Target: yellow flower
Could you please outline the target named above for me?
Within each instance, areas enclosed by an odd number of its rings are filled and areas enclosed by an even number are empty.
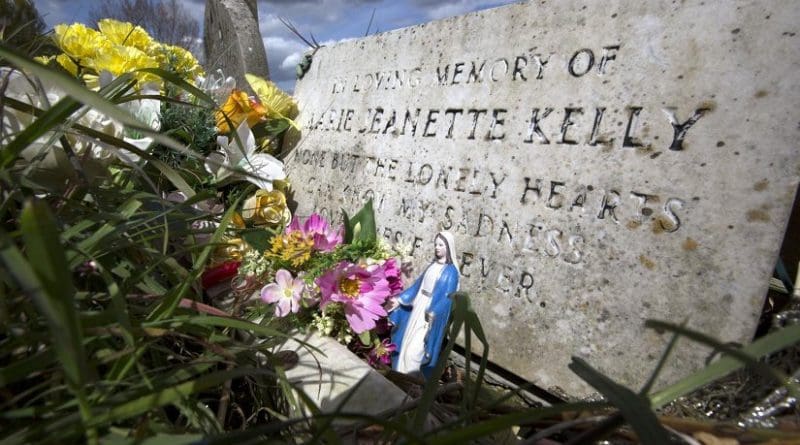
[[[61,54],[57,56],[56,55],[55,59],[66,71],[73,75],[77,77],[78,73],[78,67],[75,63],[70,57],[65,54]]]
[[[105,51],[100,52],[92,59],[88,61],[89,66],[99,73],[105,70],[116,76],[142,68],[154,68],[158,67],[157,61],[140,50],[133,47],[121,45],[113,45]],[[147,73],[139,73],[136,77],[140,82],[144,82],[157,79],[157,77]]]
[[[98,53],[102,54],[110,44],[107,38],[96,31],[80,23],[76,23],[72,25],[59,24],[54,29],[54,38],[56,43],[62,51],[74,59],[80,61],[94,57]]]
[[[277,190],[269,191],[261,189],[245,201],[242,211],[242,215],[245,220],[250,220],[256,225],[286,225],[291,218],[291,214],[288,210],[285,195],[281,192]]]
[[[238,127],[246,118],[248,126],[252,127],[255,124],[264,120],[266,113],[263,107],[257,102],[248,97],[246,93],[238,89],[234,89],[220,109],[215,112],[216,125],[220,133],[229,133],[231,129],[225,117],[231,120],[233,127]]]
[[[298,107],[293,98],[281,90],[272,82],[251,74],[246,74],[246,78],[251,87],[257,95],[260,102],[266,109],[268,118],[286,118],[294,125],[292,121],[298,114]]]
[[[133,47],[145,53],[153,42],[153,40],[147,32],[142,28],[126,22],[122,22],[111,19],[103,19],[98,22],[98,27],[101,33],[107,37],[113,44]]]
[[[300,231],[296,231],[277,236],[272,239],[271,253],[290,263],[295,267],[300,267],[311,258],[314,244],[313,238],[306,236]]]
[[[158,62],[160,67],[166,70],[173,71],[188,81],[193,82],[196,77],[204,74],[203,69],[191,52],[181,47],[167,44],[152,44],[148,52],[153,55]]]

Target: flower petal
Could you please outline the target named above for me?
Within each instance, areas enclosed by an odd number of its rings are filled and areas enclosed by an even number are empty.
[[[284,269],[280,269],[276,272],[275,279],[282,293],[284,289],[291,287],[293,282],[293,278],[290,272]]]
[[[270,283],[262,288],[261,293],[261,298],[263,302],[270,303],[274,303],[280,300],[281,293],[280,288],[277,283]]]

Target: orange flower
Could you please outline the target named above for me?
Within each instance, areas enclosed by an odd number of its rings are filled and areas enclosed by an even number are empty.
[[[220,109],[215,112],[216,126],[220,133],[229,133],[231,129],[225,116],[230,120],[234,128],[238,127],[240,123],[246,119],[249,127],[265,120],[267,112],[261,104],[254,99],[248,97],[244,91],[234,89]]]

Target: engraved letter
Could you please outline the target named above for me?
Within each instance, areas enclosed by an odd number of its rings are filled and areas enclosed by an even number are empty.
[[[686,134],[691,127],[707,112],[711,110],[708,108],[700,108],[696,109],[693,115],[683,123],[679,123],[675,114],[677,109],[673,108],[662,109],[667,116],[674,131],[673,139],[669,149],[675,151],[679,151],[683,150],[682,144]]]
[[[469,115],[470,113],[473,117],[473,125],[472,130],[467,139],[475,139],[475,133],[479,118],[481,114],[486,114],[487,110],[485,109],[471,109],[467,111]]]
[[[616,223],[618,223],[618,220],[615,214],[615,208],[619,205],[620,199],[619,193],[613,190],[610,190],[605,193],[602,200],[600,212],[597,217],[599,219],[604,219],[607,210],[611,216],[611,219]]]
[[[556,181],[551,181],[551,188],[549,196],[547,202],[547,207],[554,209],[558,209],[562,207],[563,201],[563,196],[555,190],[558,186],[562,187],[566,184],[564,182]]]
[[[664,221],[660,219],[658,221],[664,231],[670,233],[677,231],[681,225],[681,222],[677,215],[674,213],[673,206],[677,206],[678,209],[681,209],[685,203],[681,199],[675,198],[669,198],[664,205],[664,212],[666,217],[670,223],[669,225],[664,224]]]
[[[429,110],[427,121],[425,125],[423,133],[423,137],[432,137],[436,135],[436,131],[435,126],[439,112],[440,110],[434,109]],[[432,133],[429,133],[429,127],[433,122],[434,128]]]
[[[600,125],[605,111],[605,107],[597,107],[592,130],[589,142],[588,142],[590,146],[595,146],[599,144],[606,144],[611,145],[614,139],[600,138]]]
[[[542,114],[540,119],[538,116],[539,108],[533,108],[532,113],[529,125],[527,137],[523,142],[528,143],[533,143],[533,135],[536,134],[537,138],[541,144],[549,144],[550,142],[539,127],[539,122],[547,117],[553,110],[552,108],[546,108]]]
[[[538,199],[541,195],[541,179],[537,178],[535,181],[535,185],[533,186],[530,185],[530,178],[525,176],[525,189],[520,201],[523,204],[527,203],[527,199],[526,199],[528,191],[534,191]]]
[[[449,64],[445,66],[443,70],[442,71],[442,67],[437,67],[437,75],[438,81],[440,85],[445,85],[447,84],[447,80],[449,76]]]
[[[522,80],[527,81],[527,79],[523,73],[523,69],[527,67],[527,58],[523,56],[517,56],[515,62],[515,64],[512,76],[512,80],[517,80],[517,74]]]
[[[631,130],[637,128],[638,117],[643,107],[629,107],[629,117],[623,142],[623,147],[641,147],[642,143],[631,136]]]
[[[577,141],[569,139],[567,139],[567,132],[570,126],[574,125],[574,122],[571,118],[572,113],[576,112],[583,115],[583,108],[578,108],[566,107],[565,112],[564,119],[561,126],[561,132],[559,140],[556,142],[559,144],[564,144],[573,145],[577,144]]]
[[[592,68],[594,63],[594,53],[589,49],[585,48],[576,52],[569,61],[568,68],[570,74],[575,77],[580,77],[584,75],[589,72]],[[579,73],[575,68],[576,62],[581,54],[585,54],[588,58],[585,68]]]
[[[606,72],[606,67],[609,61],[616,59],[616,51],[618,51],[621,45],[611,45],[603,47],[603,54],[599,63],[598,68],[599,74],[604,75]]]
[[[505,119],[500,116],[508,111],[505,109],[493,109],[492,122],[489,130],[487,133],[487,137],[492,140],[502,140],[506,134],[501,130]],[[496,129],[500,131],[500,133],[496,134]]]

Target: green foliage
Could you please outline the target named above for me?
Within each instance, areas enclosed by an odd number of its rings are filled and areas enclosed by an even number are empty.
[[[358,244],[371,245],[375,243],[377,239],[377,232],[372,201],[371,199],[350,219],[346,212],[342,210],[345,227],[344,243],[348,244]]]
[[[51,54],[55,52],[55,48],[43,34],[46,26],[40,14],[31,0],[0,0],[0,41],[26,54],[32,55]]]
[[[178,443],[252,423],[278,420],[280,394],[273,369],[264,365],[270,351],[261,343],[284,335],[269,327],[255,324],[238,316],[222,317],[200,312],[206,303],[198,279],[236,207],[231,205],[209,245],[187,244],[195,233],[190,224],[211,218],[191,206],[216,194],[216,190],[198,192],[191,184],[202,174],[202,164],[175,168],[109,134],[75,124],[86,104],[159,141],[162,150],[196,160],[202,155],[174,138],[144,127],[117,104],[136,99],[125,75],[98,92],[90,91],[67,76],[30,61],[12,49],[0,46],[0,56],[70,94],[47,110],[6,101],[6,110],[33,114],[33,123],[20,133],[4,135],[0,167],[0,309],[0,413],[0,440],[4,443],[127,443],[127,438],[156,443],[168,436]],[[138,153],[146,161],[145,168],[112,162],[103,174],[90,176],[87,160],[75,157],[68,167],[79,175],[67,174],[63,183],[43,181],[41,177],[27,173],[44,167],[49,154],[61,152],[69,158],[67,137],[77,134]],[[47,141],[42,148],[45,155],[28,161],[19,156],[35,141]],[[190,198],[184,203],[168,202],[162,197],[178,188]],[[171,82],[175,88],[191,89],[180,82]],[[244,420],[231,413],[248,411]],[[210,107],[196,116],[208,116]]]

